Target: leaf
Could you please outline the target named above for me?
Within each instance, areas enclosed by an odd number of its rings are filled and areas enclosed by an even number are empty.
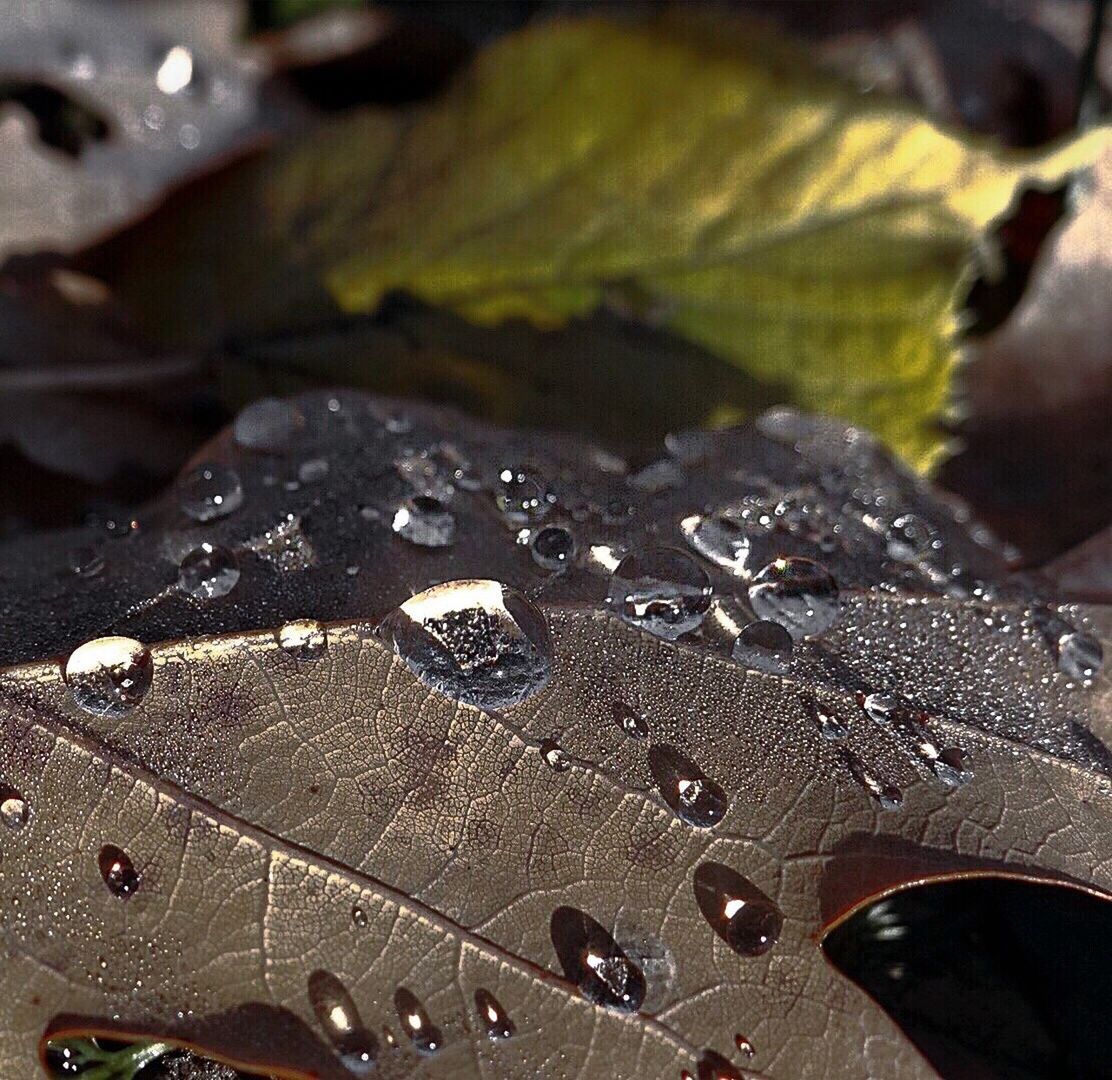
[[[927,1063],[870,999],[828,964],[817,941],[825,926],[879,893],[937,877],[1003,873],[1109,895],[1110,752],[1090,731],[1106,718],[1109,683],[1081,678],[1077,667],[1097,646],[1067,639],[1082,613],[1056,611],[1001,577],[997,556],[862,433],[781,410],[748,429],[673,437],[670,455],[641,470],[572,440],[497,432],[438,409],[344,394],[256,404],[208,452],[208,472],[188,475],[123,538],[101,543],[102,569],[67,576],[61,553],[91,530],[5,546],[1,642],[13,665],[0,674],[3,805],[0,920],[5,947],[0,1075],[26,1075],[44,1036],[151,1036],[282,1077],[350,1077],[337,1053],[374,1050],[381,1076],[672,1076],[714,1068],[710,1050],[756,1076],[931,1076]],[[134,653],[128,683],[101,681],[98,663],[41,659],[108,632],[164,643]],[[842,588],[836,604],[813,574],[811,600],[800,608],[757,567],[785,554],[822,559]],[[625,549],[660,560],[682,590],[649,585],[645,608],[627,610],[608,569]],[[816,631],[785,652],[732,651],[754,609]],[[634,1012],[595,1004],[607,988],[577,969],[567,935],[589,931]],[[761,929],[711,923],[718,886],[742,889]],[[492,1041],[474,995],[492,993],[515,1033]],[[440,1049],[420,1054],[398,1009],[413,1021]],[[968,783],[954,752],[932,760],[923,744],[967,751]],[[640,985],[600,933],[609,935],[645,978]],[[752,1061],[732,1049],[737,1033],[753,1042]],[[651,556],[653,543],[690,551]]]

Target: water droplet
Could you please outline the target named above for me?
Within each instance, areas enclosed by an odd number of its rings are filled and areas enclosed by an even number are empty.
[[[636,1012],[645,998],[646,986],[643,974],[602,926],[587,914],[571,907],[564,906],[554,910],[550,923],[550,932],[554,948],[566,976],[575,983],[584,997],[593,1003],[626,1012]]]
[[[733,659],[750,668],[767,673],[781,675],[787,672],[793,648],[793,637],[781,624],[768,620],[758,620],[747,625],[741,630],[734,644],[732,652]]]
[[[484,1025],[488,1038],[494,1041],[498,1041],[510,1038],[515,1034],[516,1028],[506,1011],[492,994],[485,989],[481,988],[475,992],[475,1006],[481,1021]]]
[[[927,522],[913,514],[903,514],[896,518],[885,530],[885,544],[889,557],[898,561],[908,562],[920,559],[930,553],[935,543],[935,531]]]
[[[240,507],[243,501],[243,488],[238,474],[232,468],[219,464],[202,464],[185,476],[179,483],[179,494],[181,509],[189,517],[199,522],[207,522],[230,514]]]
[[[1100,642],[1091,634],[1078,630],[1060,617],[1048,613],[1036,616],[1036,623],[1042,631],[1056,659],[1059,670],[1069,678],[1081,682],[1088,682],[1099,673],[1103,665],[1103,649]]]
[[[358,928],[362,929],[367,927],[369,923],[369,919],[365,909],[358,905],[352,906],[351,916],[353,924]]]
[[[783,925],[783,916],[777,905],[753,883],[732,869],[722,864],[708,861],[699,865],[694,876],[694,894],[700,910],[716,934],[740,955],[750,957],[760,956],[773,947],[779,938]]]
[[[456,525],[454,516],[438,498],[430,495],[417,495],[407,500],[398,507],[392,520],[392,529],[398,535],[414,544],[425,547],[443,547],[451,545],[455,539]]]
[[[565,772],[570,768],[571,763],[566,754],[555,740],[546,739],[539,745],[539,750],[546,764],[555,772]]]
[[[0,785],[0,818],[6,827],[13,831],[20,831],[28,822],[30,815],[30,809],[29,805],[22,795],[12,787],[5,785]]]
[[[936,776],[944,783],[952,787],[962,786],[972,778],[972,774],[968,767],[967,755],[964,750],[955,746],[941,749],[937,757],[930,761],[930,765]]]
[[[240,577],[240,573],[236,557],[230,549],[205,542],[199,545],[186,554],[179,565],[178,586],[182,591],[195,598],[205,600],[225,596],[234,588]]]
[[[544,569],[553,571],[561,569],[567,565],[574,554],[575,544],[572,534],[565,528],[558,526],[547,526],[537,531],[532,538],[530,545],[531,554],[535,562]]]
[[[328,460],[322,458],[314,458],[301,463],[298,469],[298,478],[301,483],[306,484],[317,483],[327,477],[330,468]]]
[[[518,527],[537,523],[547,515],[551,506],[539,484],[522,471],[507,468],[500,472],[494,488],[494,497],[496,505],[508,524]]]
[[[434,1053],[440,1049],[443,1044],[441,1031],[434,1025],[421,1002],[406,987],[399,987],[395,993],[395,1007],[402,1027],[418,1051],[428,1054]]]
[[[322,624],[314,620],[299,620],[289,622],[280,627],[276,634],[277,643],[286,655],[298,660],[313,660],[324,654],[327,646],[327,630]]]
[[[861,760],[852,752],[844,748],[840,748],[840,756],[847,769],[858,783],[863,787],[882,809],[895,810],[901,806],[903,799],[902,793],[897,787],[879,780],[868,771]]]
[[[733,1064],[717,1052],[708,1049],[703,1052],[697,1063],[697,1080],[744,1080],[743,1075]]]
[[[514,590],[490,580],[462,580],[437,585],[409,599],[383,621],[379,630],[418,678],[442,694],[482,708],[497,709],[519,703],[539,692],[547,684],[552,668],[552,645],[545,619],[537,607]]]
[[[947,785],[953,787],[960,786],[969,781],[972,775],[966,767],[965,753],[958,747],[940,749],[925,725],[926,714],[916,714],[911,708],[894,696],[880,693],[871,693],[860,698],[860,705],[872,720],[888,724],[915,755],[922,759],[935,775]]]
[[[755,1048],[749,1039],[740,1033],[735,1033],[735,1045],[739,1051],[748,1058],[754,1057],[756,1052]]]
[[[757,617],[780,623],[797,639],[822,633],[835,622],[839,614],[838,587],[830,573],[819,563],[800,557],[778,558],[765,566],[754,578],[749,588],[749,600]]]
[[[105,560],[102,554],[93,547],[79,547],[70,552],[69,559],[69,566],[72,572],[83,578],[91,578],[100,574],[105,566]]]
[[[702,773],[695,763],[671,746],[660,744],[649,747],[648,754],[649,766],[655,781],[666,802],[683,821],[695,827],[709,828],[717,824],[725,814],[728,803],[726,794],[722,787]]]
[[[647,738],[650,732],[647,720],[623,701],[616,701],[612,708],[615,721],[622,730],[632,738],[641,739]]]
[[[815,699],[807,698],[804,702],[805,707],[818,727],[821,734],[824,738],[833,741],[845,738],[848,733],[846,725],[831,713]]]
[[[309,999],[319,1023],[335,1047],[338,1055],[347,1070],[357,1076],[369,1075],[374,1066],[378,1051],[377,1039],[364,1027],[358,1011],[349,993],[340,980],[329,972],[317,969],[309,975],[307,986]]]
[[[233,438],[238,445],[247,449],[264,452],[279,453],[287,449],[297,433],[304,427],[304,415],[289,402],[275,398],[263,398],[248,405],[237,415],[233,424]]]
[[[903,707],[898,699],[891,695],[879,693],[871,693],[861,698],[861,706],[869,717],[874,721],[890,723],[896,719]]]
[[[99,870],[106,885],[112,894],[121,899],[128,899],[139,887],[140,877],[127,853],[115,845],[107,844],[100,849],[98,857]]]
[[[667,640],[674,640],[699,626],[710,609],[712,594],[711,583],[705,571],[689,557],[677,549],[662,547],[629,553],[622,559],[612,574],[607,601],[612,610],[631,625]]]
[[[164,94],[171,95],[178,93],[190,86],[194,78],[194,61],[192,51],[183,45],[174,45],[168,49],[159,61],[155,78],[158,89]]]
[[[64,678],[73,702],[81,709],[97,716],[118,717],[137,707],[150,689],[153,675],[153,661],[149,650],[141,642],[127,637],[109,636],[86,642],[71,654],[65,663]]]
[[[709,515],[693,515],[681,520],[680,527],[684,538],[693,549],[705,558],[735,575],[748,578],[751,574],[753,557],[752,551],[755,535],[767,531],[724,514]]]

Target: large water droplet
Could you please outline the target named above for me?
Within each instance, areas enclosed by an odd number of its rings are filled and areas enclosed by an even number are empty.
[[[9,830],[20,831],[28,822],[30,815],[30,809],[29,805],[22,795],[12,787],[5,785],[0,785],[0,819]]]
[[[615,721],[622,730],[632,738],[641,739],[647,738],[650,732],[648,723],[643,716],[621,700],[614,702],[612,709]]]
[[[414,673],[430,687],[447,696],[482,708],[496,709],[519,703],[539,692],[548,682],[552,665],[552,646],[546,622],[538,608],[514,590],[492,580],[463,580],[440,584],[411,598],[384,620],[379,630]]]
[[[530,543],[530,551],[535,562],[544,569],[554,571],[562,569],[568,564],[574,555],[575,547],[574,538],[568,529],[558,526],[547,526],[539,530],[534,534]]]
[[[715,1051],[707,1049],[703,1053],[697,1061],[697,1080],[744,1080],[743,1073],[727,1059]]]
[[[182,591],[195,598],[205,600],[225,596],[234,588],[240,577],[240,572],[236,556],[227,548],[205,542],[194,548],[184,556],[179,566],[178,585]]]
[[[565,906],[554,910],[550,923],[551,938],[558,958],[567,977],[575,983],[584,997],[596,1004],[627,1012],[636,1012],[645,998],[646,984],[642,972],[626,955],[610,934],[587,913]]]
[[[251,450],[278,453],[286,450],[294,437],[304,427],[304,418],[300,411],[288,402],[274,398],[264,398],[247,405],[236,417],[233,424],[233,438],[238,445]]]
[[[541,742],[539,750],[547,766],[556,772],[566,772],[570,767],[571,763],[566,754],[554,739],[546,739]]]
[[[443,1038],[441,1032],[432,1022],[422,1003],[406,987],[399,987],[395,994],[394,1002],[401,1026],[418,1051],[427,1054],[435,1053],[443,1046]]]
[[[749,588],[749,600],[758,617],[780,623],[797,639],[822,633],[835,622],[839,614],[838,587],[830,573],[819,563],[800,557],[779,558],[765,566],[754,578]]]
[[[516,1028],[506,1011],[492,994],[485,989],[481,988],[475,992],[475,1006],[481,1022],[484,1026],[488,1038],[494,1041],[498,1041],[510,1038],[515,1034]]]
[[[408,499],[397,508],[392,520],[392,529],[399,536],[418,546],[429,547],[447,547],[455,540],[456,524],[454,516],[438,498],[430,495],[417,495]]]
[[[326,970],[316,970],[309,975],[307,986],[309,999],[319,1023],[335,1047],[338,1055],[348,1071],[357,1076],[369,1075],[374,1066],[378,1051],[377,1039],[364,1027],[358,1011],[349,993],[338,978]]]
[[[304,661],[314,660],[324,655],[327,647],[327,630],[322,624],[314,620],[296,620],[285,624],[276,631],[276,641],[285,654],[297,660]]]
[[[65,664],[64,677],[71,699],[81,709],[97,716],[118,717],[137,707],[150,689],[153,675],[153,661],[149,650],[141,642],[127,637],[109,636],[86,642],[71,654]]]
[[[717,824],[725,814],[728,803],[726,794],[722,787],[703,773],[695,763],[671,746],[660,744],[649,747],[648,754],[649,766],[659,790],[667,803],[684,822],[697,827],[708,828]]]
[[[140,876],[126,852],[114,845],[106,844],[100,850],[98,857],[98,864],[101,876],[109,890],[113,895],[121,899],[127,899],[139,888]]]
[[[704,862],[698,867],[694,876],[694,891],[697,904],[715,933],[740,955],[751,957],[760,956],[769,950],[779,938],[783,925],[783,916],[777,905],[753,883],[729,867],[715,862]]]
[[[680,522],[681,531],[688,544],[703,557],[737,576],[749,577],[752,572],[754,537],[758,530],[752,525],[726,514],[691,515]]]
[[[501,471],[494,487],[494,497],[496,505],[508,524],[517,527],[535,524],[543,519],[551,509],[551,505],[540,485],[523,471],[508,468]]]
[[[243,488],[238,474],[230,467],[218,464],[202,464],[185,476],[179,483],[179,498],[182,511],[191,518],[200,522],[207,522],[230,514],[240,507],[243,501]]]
[[[759,620],[750,623],[743,628],[735,641],[732,651],[733,659],[752,669],[772,674],[782,675],[787,672],[793,648],[793,638],[786,628],[779,623],[768,620]]]
[[[699,626],[710,609],[712,594],[711,583],[705,571],[689,557],[676,549],[662,547],[632,552],[624,557],[615,569],[611,577],[607,601],[612,610],[631,625],[667,640],[674,640]]]

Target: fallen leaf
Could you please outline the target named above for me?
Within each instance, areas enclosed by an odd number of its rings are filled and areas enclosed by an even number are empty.
[[[0,673],[4,773],[0,916],[6,953],[0,1072],[26,1076],[44,1037],[94,1032],[165,1038],[280,1077],[351,1077],[373,1055],[380,1076],[613,1076],[928,1077],[932,1069],[874,1002],[826,961],[818,941],[826,927],[881,893],[936,878],[1000,874],[1109,896],[1110,753],[1089,728],[1105,723],[1110,686],[1082,611],[1060,610],[1006,579],[989,540],[858,431],[779,409],[747,429],[671,436],[668,455],[632,466],[590,446],[549,436],[499,433],[438,409],[343,393],[255,403],[125,538],[100,543],[101,564],[69,571],[59,555],[90,530],[7,545],[0,560],[4,654],[19,663]],[[758,614],[783,627],[737,635]]]

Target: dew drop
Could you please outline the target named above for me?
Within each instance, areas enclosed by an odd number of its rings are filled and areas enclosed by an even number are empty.
[[[1059,669],[1069,678],[1083,682],[1090,680],[1098,674],[1103,664],[1103,650],[1100,642],[1093,635],[1072,629],[1059,638],[1057,644],[1057,661]]]
[[[908,562],[920,559],[929,554],[933,547],[936,539],[934,530],[927,522],[913,514],[903,514],[896,518],[887,528],[885,532],[886,551],[889,557],[898,561]]]
[[[755,1048],[750,1040],[740,1033],[735,1033],[735,1045],[738,1051],[750,1059],[754,1057],[756,1052]]]
[[[483,708],[503,708],[523,701],[542,690],[551,675],[553,652],[548,628],[539,609],[514,590],[492,580],[462,580],[440,584],[414,596],[384,619],[379,631],[418,678],[443,695]]]
[[[30,808],[28,803],[20,793],[10,786],[0,785],[0,818],[6,827],[12,831],[21,831],[30,819]]]
[[[735,641],[732,652],[733,659],[752,669],[771,674],[783,675],[787,672],[793,648],[793,639],[787,629],[779,623],[768,620],[759,620],[750,623],[743,628]]]
[[[316,659],[325,653],[327,645],[327,630],[322,624],[314,620],[296,620],[285,624],[276,631],[276,642],[285,654],[297,660],[307,661]]]
[[[508,468],[501,471],[494,487],[494,502],[508,525],[518,527],[535,524],[546,516],[551,506],[539,484],[522,471]]]
[[[394,1002],[401,1026],[416,1048],[420,1053],[431,1054],[437,1052],[444,1043],[440,1030],[434,1025],[421,1002],[406,987],[399,987],[395,993]]]
[[[815,699],[808,698],[804,700],[805,707],[811,716],[823,737],[831,741],[841,740],[847,736],[848,730],[844,723],[831,713]]]
[[[683,821],[695,827],[708,828],[717,824],[725,814],[728,803],[726,794],[722,787],[703,773],[696,764],[672,746],[660,744],[649,747],[648,754],[649,768],[660,791],[666,802]]]
[[[516,1028],[506,1011],[492,994],[485,989],[481,988],[475,992],[475,1006],[480,1019],[484,1026],[488,1038],[493,1041],[499,1041],[511,1038],[515,1034]]]
[[[548,526],[536,531],[530,543],[530,551],[535,562],[544,569],[554,571],[562,569],[568,565],[574,554],[575,548],[574,538],[568,529],[558,526]]]
[[[308,996],[318,1021],[334,1046],[341,1061],[349,1072],[360,1077],[369,1075],[375,1064],[378,1052],[377,1040],[364,1026],[358,1011],[349,993],[340,980],[330,972],[318,969],[309,974],[307,985]]]
[[[708,861],[699,865],[694,876],[694,891],[697,905],[715,933],[740,955],[750,957],[760,956],[772,948],[779,938],[783,925],[783,916],[779,908],[768,896],[749,880],[723,864]]]
[[[567,977],[576,984],[581,994],[595,1004],[626,1012],[636,1012],[645,998],[646,984],[642,972],[626,955],[607,930],[587,914],[572,907],[562,906],[553,912],[550,922],[551,938],[558,958]]]
[[[754,535],[759,531],[751,524],[738,520],[726,514],[693,515],[683,519],[680,524],[681,532],[688,544],[698,553],[718,566],[737,576],[748,577],[752,574],[753,549]]]
[[[936,776],[944,783],[951,787],[962,786],[972,778],[972,774],[968,767],[968,759],[964,750],[955,746],[941,749],[936,757],[929,763]]]
[[[710,609],[713,590],[707,573],[687,555],[673,548],[661,547],[632,552],[622,559],[611,576],[607,601],[612,610],[631,625],[667,640],[674,640],[699,626]]]
[[[456,524],[454,516],[441,500],[431,495],[417,495],[408,499],[397,508],[392,520],[392,528],[394,533],[413,544],[424,547],[447,547],[455,540]]]
[[[697,1080],[744,1080],[743,1075],[733,1064],[719,1053],[708,1049],[703,1052],[697,1063]]]
[[[98,863],[101,876],[109,890],[116,897],[126,900],[139,888],[140,877],[127,853],[115,845],[107,844],[100,849]]]
[[[195,547],[184,556],[179,566],[178,585],[181,591],[197,599],[207,600],[225,596],[234,588],[240,577],[238,562],[233,552],[227,548],[205,542]]]
[[[70,552],[68,562],[70,570],[78,576],[84,578],[91,578],[97,576],[104,570],[105,560],[102,554],[94,548],[86,546],[77,548]]]
[[[896,810],[902,805],[903,795],[899,788],[879,780],[869,772],[857,755],[845,748],[840,748],[841,759],[854,779],[863,787],[883,810]]]
[[[362,929],[367,927],[369,923],[369,919],[366,910],[358,905],[352,906],[351,915],[352,923],[358,928]]]
[[[758,572],[749,588],[749,600],[757,617],[780,623],[797,639],[822,633],[836,621],[839,614],[838,587],[830,573],[819,563],[800,557],[777,558]]]
[[[288,402],[275,398],[262,398],[248,405],[238,414],[233,423],[233,438],[238,445],[247,449],[265,452],[278,453],[285,451],[295,436],[304,426],[304,418],[300,411]]]
[[[570,767],[571,763],[566,754],[555,740],[546,739],[539,745],[539,750],[546,764],[555,772],[566,772]]]
[[[179,498],[182,511],[191,518],[199,522],[205,522],[229,515],[241,506],[243,499],[243,488],[238,474],[230,467],[218,464],[202,464],[185,476],[179,483]]]
[[[649,736],[649,726],[643,716],[623,701],[615,701],[612,707],[615,723],[630,737],[643,740]]]
[[[109,636],[92,640],[78,647],[67,659],[64,670],[64,679],[73,702],[81,709],[94,715],[108,717],[122,716],[139,705],[151,687],[153,672],[153,661],[149,650],[141,642],[127,637]]]

